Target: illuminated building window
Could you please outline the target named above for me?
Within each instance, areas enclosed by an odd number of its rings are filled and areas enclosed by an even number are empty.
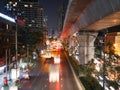
[[[10,4],[12,4],[11,0],[9,3]]]
[[[33,24],[28,24],[29,27],[33,26],[31,25]]]
[[[33,23],[36,21],[32,20]]]
[[[15,8],[17,6],[17,2],[16,1],[13,5]]]
[[[27,3],[26,5],[25,3],[24,7],[28,7]]]
[[[29,6],[32,7],[32,5]]]
[[[43,8],[40,8],[40,10],[43,10]]]
[[[6,26],[7,31],[9,27],[7,23]]]

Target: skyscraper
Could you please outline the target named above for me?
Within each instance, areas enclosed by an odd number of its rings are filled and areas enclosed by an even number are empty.
[[[7,0],[1,0],[0,3],[0,11],[1,13],[5,13],[6,1]]]
[[[45,18],[44,14],[44,10],[43,8],[39,6],[39,1],[37,0],[20,0],[16,2],[15,0],[11,1],[12,0],[8,0],[7,7],[8,7],[7,9],[12,13],[16,15],[17,15],[18,19],[22,19],[25,23],[25,27],[29,29],[30,30],[34,31],[38,30],[36,31],[40,30],[44,30],[45,25],[44,24],[44,18]],[[17,6],[14,5],[17,4]]]

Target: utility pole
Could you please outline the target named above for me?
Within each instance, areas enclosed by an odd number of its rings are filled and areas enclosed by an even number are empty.
[[[17,33],[18,35],[17,30],[18,32],[17,28],[18,30],[17,19],[17,15],[15,16],[16,24],[15,37],[15,50],[16,62],[16,79],[17,77],[17,67],[18,55],[18,37]]]
[[[16,24],[15,35],[15,62],[16,74],[16,80],[17,78],[17,67],[18,55],[18,24],[17,19],[18,7],[17,9],[18,5],[17,4],[19,3],[15,2],[13,5],[15,9],[15,13],[14,11],[15,15],[15,20]]]
[[[106,79],[105,81],[106,69],[106,64],[105,51],[105,46],[106,48],[105,43],[105,39],[106,35],[104,35],[104,45],[103,43],[104,51],[104,57],[103,70],[103,89],[105,90],[105,83]]]
[[[6,78],[7,76],[7,68],[8,62],[7,61],[8,57],[8,53],[7,55],[8,51],[7,48],[5,52],[6,58]]]
[[[103,37],[103,41],[104,53],[104,57],[103,70],[103,89],[105,90],[105,86],[106,80],[105,75],[106,77],[106,57],[105,53],[106,49],[106,40],[105,39],[108,32],[108,30],[106,30],[102,33],[104,34]]]

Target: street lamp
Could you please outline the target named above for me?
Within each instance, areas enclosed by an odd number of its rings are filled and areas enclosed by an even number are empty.
[[[27,44],[27,59],[29,59],[29,44]]]
[[[17,22],[18,24],[17,19],[17,2],[13,3],[14,10],[15,12],[14,11],[15,15],[15,20],[16,24],[15,28],[16,26],[15,33],[15,57],[16,63],[15,61],[16,74],[16,80],[17,78],[17,67],[18,55],[18,26]]]
[[[106,36],[108,32],[108,30],[104,30],[103,33],[102,39],[100,43],[102,44],[104,49],[103,48],[104,55],[103,60],[104,58],[103,69],[103,89],[105,90],[105,83],[106,79],[105,81],[106,71],[106,57],[105,53],[106,47],[106,39],[105,41],[106,37]]]
[[[105,53],[105,48],[106,46],[105,41],[106,33],[104,36],[103,48],[104,46],[104,57],[103,70],[103,89],[105,90],[105,83],[106,79],[105,81],[106,69],[106,62],[105,58],[106,60],[105,56],[106,58]]]
[[[106,49],[106,40],[107,30],[103,30],[105,31],[99,32],[98,41],[99,45],[101,46],[100,49],[101,49],[100,52],[100,58],[102,58],[104,62],[103,64],[102,73],[103,79],[103,83],[102,86],[103,84],[103,89],[105,90],[105,85],[106,81],[105,83],[106,79],[105,81],[106,71],[106,53],[105,55]]]
[[[16,22],[16,26],[15,35],[15,50],[16,62],[16,73],[17,73],[17,67],[18,55],[18,34],[17,36],[18,32],[17,34],[18,29],[17,31],[18,26],[17,25],[17,15],[15,18]],[[16,75],[17,75],[17,74],[16,74]]]

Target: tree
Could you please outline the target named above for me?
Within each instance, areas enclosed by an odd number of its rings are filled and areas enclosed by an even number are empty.
[[[43,33],[41,31],[33,32],[27,31],[29,30],[24,30],[23,37],[22,36],[23,40],[23,44],[25,45],[28,45],[29,43],[29,46],[33,46],[39,43],[42,43],[43,41]]]
[[[114,43],[109,42],[106,44],[106,48],[105,52],[109,54],[109,58],[113,59],[112,58],[112,55],[115,55],[115,48],[113,44]]]

